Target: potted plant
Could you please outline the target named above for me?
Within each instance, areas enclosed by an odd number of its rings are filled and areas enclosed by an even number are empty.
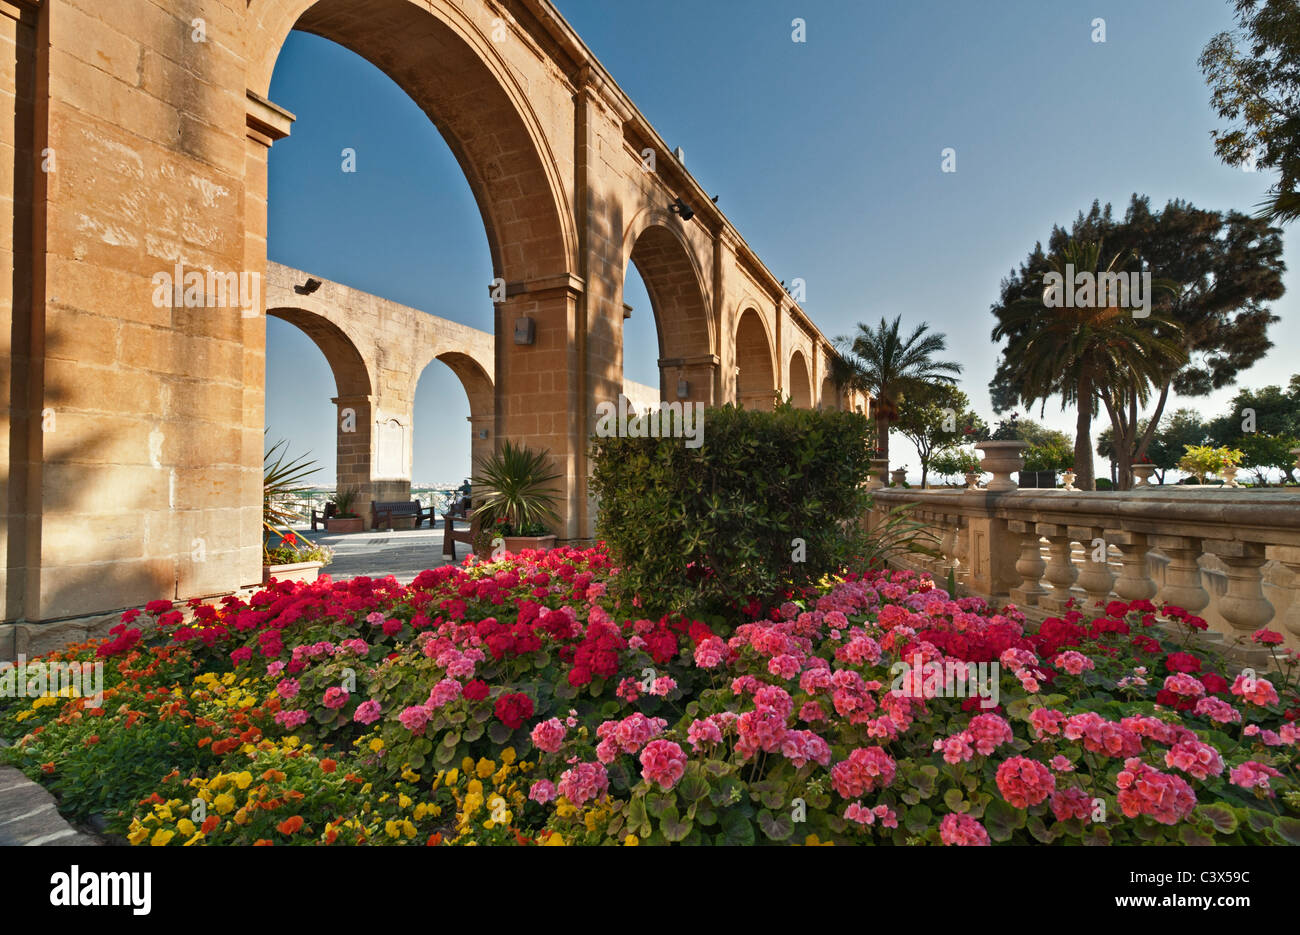
[[[1130,469],[1135,479],[1134,489],[1150,487],[1150,479],[1156,469],[1149,456],[1143,455],[1139,461],[1130,465]]]
[[[1202,445],[1184,445],[1185,453],[1178,463],[1179,469],[1197,478],[1198,483],[1204,484],[1207,475],[1216,474],[1224,478],[1225,486],[1238,487],[1235,478],[1239,463],[1244,456],[1242,451],[1224,446],[1218,448]]]
[[[355,487],[350,487],[337,491],[333,499],[336,511],[326,519],[326,530],[335,533],[357,533],[363,531],[364,525],[364,519],[354,511],[354,507],[360,491]]]
[[[278,532],[279,540],[274,546],[270,545],[269,538],[264,542],[263,584],[269,583],[272,579],[309,582],[317,579],[320,568],[332,561],[333,551],[327,547],[306,540],[291,531]]]
[[[307,460],[305,455],[288,459],[287,440],[281,440],[266,450],[264,456],[263,523],[263,584],[273,579],[315,581],[320,568],[332,559],[332,551],[304,540],[287,528],[292,521],[304,519],[299,506],[304,489],[302,482],[317,471],[316,462]]]
[[[525,548],[548,549],[554,546],[557,536],[550,530],[560,522],[555,510],[556,490],[550,485],[562,475],[551,470],[548,451],[539,452],[506,440],[500,451],[481,461],[478,474],[471,481],[479,503],[473,514],[479,520],[480,534],[475,549],[481,557],[490,557],[495,539],[502,539],[507,550],[515,553]]]
[[[893,469],[890,473],[890,486],[900,487],[904,486],[906,482],[906,466],[900,466],[899,468]]]
[[[1018,489],[1012,475],[1024,469],[1024,452],[1029,444],[1021,439],[1017,413],[1013,413],[1008,419],[1000,421],[988,438],[977,442],[975,447],[983,452],[982,469],[994,475],[993,480],[987,484],[986,489],[993,492]]]

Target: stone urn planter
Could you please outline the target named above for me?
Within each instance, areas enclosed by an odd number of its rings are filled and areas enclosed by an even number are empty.
[[[1131,464],[1130,468],[1135,480],[1134,489],[1151,487],[1150,480],[1156,469],[1155,465],[1151,464]]]
[[[319,561],[305,562],[279,565],[263,566],[263,585],[268,584],[273,578],[280,581],[311,582],[317,580],[320,570],[324,563]]]
[[[1295,457],[1296,463],[1296,467],[1300,470],[1300,448],[1290,449],[1289,453]]]
[[[870,472],[866,487],[869,490],[873,490],[880,489],[886,486],[888,471],[888,459],[876,459],[874,458],[870,460]]]
[[[984,471],[993,474],[993,480],[987,484],[986,489],[993,492],[1015,490],[1018,486],[1011,476],[1024,469],[1023,451],[1029,446],[1027,442],[1016,440],[990,440],[979,442],[974,446],[984,454],[981,464]]]
[[[890,480],[891,486],[903,486],[906,480],[906,468],[899,468],[892,471],[890,475]]]
[[[981,472],[966,472],[964,476],[967,490],[978,490]]]
[[[1063,472],[1062,476],[1063,484],[1063,489],[1068,492],[1078,492],[1078,488],[1073,485],[1078,476],[1076,472],[1071,470]]]
[[[1222,468],[1219,472],[1224,480],[1224,487],[1231,488],[1240,488],[1241,486],[1236,479],[1239,469],[1238,467],[1229,465]]]
[[[364,518],[359,516],[344,517],[332,516],[325,521],[325,527],[328,532],[335,533],[358,533],[364,530]]]

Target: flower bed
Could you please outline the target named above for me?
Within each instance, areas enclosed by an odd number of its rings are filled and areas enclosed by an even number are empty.
[[[250,598],[194,607],[190,621],[165,601],[126,615],[110,642],[77,645],[47,659],[102,659],[108,673],[101,707],[75,696],[0,700],[0,732],[17,743],[2,755],[53,789],[69,815],[106,814],[111,829],[137,844],[393,844],[918,843],[1300,843],[1299,736],[1293,655],[1279,655],[1283,676],[1229,675],[1219,660],[1184,644],[1203,621],[1166,607],[1181,635],[1154,627],[1156,607],[1116,602],[1088,618],[1076,611],[1028,633],[1014,608],[996,612],[976,598],[953,600],[926,578],[876,572],[832,580],[754,620],[629,619],[607,600],[610,563],[602,550],[554,550],[424,572],[408,587],[389,579],[279,584]],[[992,680],[979,686],[932,675],[966,672],[967,662]]]

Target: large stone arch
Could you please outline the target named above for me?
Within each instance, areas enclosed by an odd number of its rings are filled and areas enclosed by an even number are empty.
[[[445,0],[254,0],[249,11],[259,45],[249,49],[248,89],[265,98],[281,48],[291,28],[325,37],[360,55],[391,78],[430,117],[459,162],[482,213],[496,274],[516,289],[573,268],[577,241],[568,193],[547,136],[522,87],[484,28],[461,5]]]
[[[754,307],[747,307],[738,316],[735,334],[736,402],[744,408],[771,409],[775,404],[776,381],[772,339],[763,316]]]
[[[718,350],[714,338],[716,329],[702,266],[691,243],[681,230],[681,222],[665,211],[647,207],[636,215],[625,231],[623,243],[622,277],[626,276],[628,264],[635,263],[651,301],[659,347],[660,391],[664,400],[684,398],[712,403]],[[686,380],[685,395],[679,393],[679,383]]]
[[[277,306],[266,308],[267,315],[292,324],[312,340],[328,362],[335,381],[337,396],[369,396],[372,392],[372,382],[368,366],[362,351],[363,342],[349,334],[338,324],[318,311],[302,307]]]
[[[802,351],[796,349],[790,357],[789,366],[789,376],[786,387],[786,391],[793,407],[807,409],[813,407],[813,391],[810,374]]]

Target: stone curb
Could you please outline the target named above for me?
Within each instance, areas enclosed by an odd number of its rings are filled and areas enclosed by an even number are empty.
[[[67,822],[58,812],[54,797],[46,790],[14,767],[0,765],[0,846],[100,846],[101,842],[94,836],[80,831]]]

